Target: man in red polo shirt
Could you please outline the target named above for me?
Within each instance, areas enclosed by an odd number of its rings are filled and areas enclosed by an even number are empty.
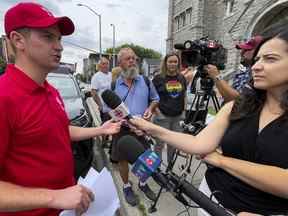
[[[69,121],[65,112],[63,102],[59,94],[46,80],[47,74],[58,66],[63,48],[61,44],[61,36],[72,34],[74,30],[74,23],[67,17],[55,17],[41,5],[34,3],[20,3],[8,10],[5,16],[5,32],[10,41],[15,52],[15,64],[8,65],[4,74],[0,78],[0,215],[35,216],[57,216],[61,209],[75,209],[78,216],[86,211],[94,196],[87,188],[75,184],[73,176],[73,161],[70,143],[76,141],[100,135],[118,133],[121,124],[109,122],[97,128],[82,128],[69,126]]]

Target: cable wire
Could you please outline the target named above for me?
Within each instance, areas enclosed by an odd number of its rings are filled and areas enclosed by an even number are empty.
[[[100,53],[92,49],[84,47],[80,45],[67,41],[63,40],[63,43],[69,44],[75,47],[88,51],[98,54],[96,53]]]

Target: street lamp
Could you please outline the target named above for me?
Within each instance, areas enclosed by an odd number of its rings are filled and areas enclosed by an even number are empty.
[[[101,59],[102,56],[102,52],[101,37],[101,14],[98,13],[87,5],[79,3],[78,2],[77,6],[83,6],[87,8],[97,16],[99,17],[99,55]]]
[[[113,24],[109,24],[112,26],[113,30],[113,66],[114,68],[116,64],[115,62],[116,58],[115,60],[115,53],[116,55],[115,50],[115,25]]]

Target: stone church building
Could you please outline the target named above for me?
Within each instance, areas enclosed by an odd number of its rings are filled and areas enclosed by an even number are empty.
[[[236,70],[240,60],[240,53],[235,48],[235,44],[240,41],[244,41],[257,34],[267,27],[279,21],[286,19],[288,20],[288,0],[169,0],[168,38],[167,39],[167,52],[174,50],[174,44],[183,43],[187,40],[193,40],[201,38],[205,36],[209,36],[209,39],[217,40],[225,47],[227,51],[226,68],[223,72],[227,79],[230,79],[232,72]]]

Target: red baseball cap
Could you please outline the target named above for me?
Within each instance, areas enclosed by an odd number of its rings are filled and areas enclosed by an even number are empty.
[[[55,17],[51,12],[41,5],[36,3],[28,2],[23,3],[19,3],[11,8],[6,12],[4,21],[5,25],[5,31],[8,38],[11,31],[21,28],[26,28],[24,27],[33,28],[46,28],[57,24],[62,35],[69,35],[73,33],[75,28],[73,23],[71,19],[67,17]]]
[[[260,36],[256,36],[254,37],[253,37],[249,40],[245,42],[237,44],[236,43],[236,47],[237,49],[248,50],[252,50],[256,48],[260,43],[262,41],[262,37]]]

